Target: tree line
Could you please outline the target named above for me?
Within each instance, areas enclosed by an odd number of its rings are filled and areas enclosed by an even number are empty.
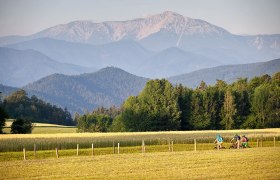
[[[102,108],[83,115],[76,114],[75,119],[79,131],[84,132],[133,131],[158,131],[181,130],[213,130],[226,129],[267,128],[280,127],[280,71],[272,76],[266,75],[254,78],[249,81],[245,78],[241,78],[230,84],[228,84],[224,81],[218,79],[215,85],[209,87],[204,81],[195,89],[193,89],[179,85],[174,86],[168,81],[164,79],[149,80],[145,87],[138,96],[130,96],[123,104],[120,109],[115,107],[108,109]]]
[[[69,113],[67,109],[63,109],[54,105],[52,105],[43,101],[43,100],[39,99],[35,96],[28,97],[27,93],[23,90],[19,90],[6,97],[1,104],[1,111],[5,112],[5,118],[10,117],[8,118],[17,119],[26,119],[32,122],[42,123],[46,123],[64,125],[75,125],[70,113]]]

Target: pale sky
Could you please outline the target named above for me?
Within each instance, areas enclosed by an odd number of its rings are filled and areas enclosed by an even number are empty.
[[[64,24],[76,20],[92,20],[98,22],[112,20],[126,20],[160,13],[164,11],[173,11],[188,17],[198,19],[202,19],[220,27],[224,28],[230,32],[236,34],[280,34],[280,0],[0,0],[0,36],[15,35],[29,35],[50,27],[60,24]]]

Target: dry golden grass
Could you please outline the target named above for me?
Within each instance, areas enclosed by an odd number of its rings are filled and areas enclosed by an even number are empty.
[[[22,151],[23,146],[24,147],[29,150],[33,149],[35,143],[40,150],[52,150],[57,147],[63,149],[75,149],[77,144],[79,144],[81,149],[90,148],[92,143],[98,148],[105,147],[112,147],[113,142],[117,143],[120,142],[122,146],[141,146],[142,140],[145,140],[146,145],[166,145],[170,139],[176,144],[193,144],[195,138],[198,144],[206,143],[211,144],[213,143],[217,133],[221,134],[224,138],[225,142],[229,142],[236,132],[241,135],[246,134],[249,138],[250,145],[257,142],[257,140],[264,142],[264,146],[268,146],[267,142],[271,142],[275,139],[277,145],[280,139],[280,128],[277,129],[260,129],[252,130],[210,131],[182,131],[160,132],[143,132],[121,133],[67,133],[47,134],[6,134],[0,135],[0,152]],[[58,128],[53,130],[53,133],[60,131],[60,132],[73,131],[76,129],[68,128]],[[52,127],[49,127],[45,129],[49,132]],[[41,133],[44,129],[42,127]]]
[[[42,123],[33,123],[33,127],[32,134],[49,134],[66,133],[76,133],[77,129],[75,126],[66,126],[54,124]],[[6,122],[5,126],[3,130],[3,132],[9,134],[11,129],[12,122],[15,120],[11,119],[7,119]]]
[[[235,150],[217,150],[190,152],[176,152],[172,153],[166,152],[157,153],[135,154],[106,155],[93,157],[89,156],[79,157],[71,157],[56,159],[9,161],[0,163],[0,169],[1,179],[280,179],[280,147],[276,148],[258,148]]]
[[[148,137],[152,136],[153,137],[155,136],[162,137],[183,136],[192,138],[199,137],[197,138],[211,137],[215,137],[216,134],[220,134],[226,136],[230,136],[230,137],[235,134],[241,134],[239,135],[245,134],[251,137],[251,138],[258,137],[279,137],[280,135],[280,128],[273,128],[269,129],[255,129],[233,130],[213,130],[191,131],[182,131],[148,132],[130,132],[108,133],[66,133],[58,134],[60,133],[54,134],[6,134],[0,135],[0,139],[27,138],[80,138],[84,137],[97,138],[103,137],[101,138],[106,138],[115,137],[113,138],[122,137]]]
[[[67,126],[54,124],[42,123],[32,123],[34,127],[75,127],[73,126]],[[7,121],[6,119],[5,126],[6,127],[11,127],[12,123],[13,123],[14,119],[8,119]]]

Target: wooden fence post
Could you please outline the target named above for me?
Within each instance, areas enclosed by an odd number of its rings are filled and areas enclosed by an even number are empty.
[[[145,153],[145,143],[143,139],[142,142],[142,153]]]
[[[173,139],[171,142],[171,152],[173,152]]]
[[[59,158],[58,148],[56,148],[56,157]]]
[[[120,143],[118,143],[118,155],[120,152]]]
[[[77,156],[79,156],[79,144],[77,144]]]
[[[259,147],[259,139],[257,139],[257,147]]]
[[[169,152],[171,152],[171,149],[170,138],[168,140],[168,144]]]
[[[24,147],[23,150],[23,160],[26,160],[26,151]]]
[[[263,147],[263,139],[261,137],[261,147]]]
[[[34,157],[36,157],[36,144],[34,144]]]
[[[94,156],[94,146],[92,142],[92,156]]]
[[[194,151],[198,150],[197,149],[197,143],[195,138],[194,140]]]
[[[113,140],[113,154],[115,154],[115,144]]]
[[[274,136],[274,147],[276,147],[276,138]]]

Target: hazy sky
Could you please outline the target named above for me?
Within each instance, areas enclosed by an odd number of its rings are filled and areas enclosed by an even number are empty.
[[[280,0],[0,0],[0,36],[13,35],[28,35],[58,24],[62,24],[77,20],[93,20],[97,22],[108,20],[126,20],[138,17],[144,17],[148,15],[160,13],[167,10],[176,12],[185,16],[198,19],[202,19],[224,28],[234,34],[280,34]]]

